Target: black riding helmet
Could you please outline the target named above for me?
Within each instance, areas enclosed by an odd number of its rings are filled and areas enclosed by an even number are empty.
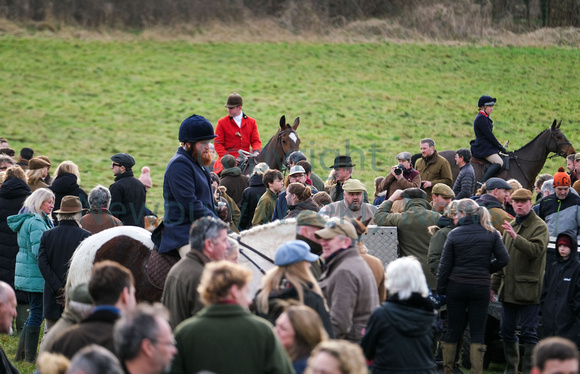
[[[489,106],[493,106],[497,100],[496,98],[492,98],[491,96],[484,95],[480,97],[478,101],[478,107]]]

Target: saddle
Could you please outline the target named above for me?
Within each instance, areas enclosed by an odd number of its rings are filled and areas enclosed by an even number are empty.
[[[160,254],[157,250],[157,247],[150,251],[150,255],[145,266],[145,274],[151,285],[160,290],[163,290],[166,278],[169,271],[180,259],[179,254],[175,251],[171,251],[167,253]]]
[[[513,152],[509,152],[507,156],[502,156],[503,164],[504,162],[502,169],[499,171],[508,170],[510,169],[510,160],[515,157],[514,156]],[[484,172],[491,164],[491,163],[485,159],[479,159],[472,156],[471,162],[475,164],[483,165],[484,169]]]

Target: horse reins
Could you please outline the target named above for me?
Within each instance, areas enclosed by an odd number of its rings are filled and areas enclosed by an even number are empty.
[[[249,245],[241,241],[241,237],[238,237],[237,240],[240,245],[250,250],[269,262],[273,264],[275,264],[274,260],[265,255]],[[240,253],[242,253],[253,265],[257,267],[259,271],[265,274],[265,271],[255,262],[251,259],[244,253],[242,248],[240,248]]]

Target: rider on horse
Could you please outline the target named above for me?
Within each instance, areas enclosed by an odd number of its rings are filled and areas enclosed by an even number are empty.
[[[238,93],[233,93],[229,96],[225,106],[228,111],[228,115],[220,119],[217,124],[215,132],[216,136],[214,144],[215,150],[220,158],[227,154],[231,154],[238,159],[240,150],[249,152],[251,147],[256,156],[261,148],[261,142],[255,120],[242,112],[243,99]],[[214,172],[218,174],[222,171],[223,167],[219,159],[214,163]]]
[[[478,103],[479,111],[474,121],[474,130],[476,138],[470,142],[471,146],[471,151],[474,158],[485,159],[491,163],[491,164],[479,182],[477,182],[479,187],[488,179],[496,175],[501,169],[503,165],[503,161],[499,153],[507,153],[506,149],[502,146],[493,134],[493,122],[490,117],[495,103],[497,99],[484,95],[479,98]]]

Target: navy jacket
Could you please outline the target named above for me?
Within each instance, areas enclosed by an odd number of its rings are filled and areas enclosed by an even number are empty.
[[[55,195],[55,201],[53,211],[59,210],[61,205],[62,198],[67,195],[77,196],[80,200],[83,208],[89,209],[88,196],[86,192],[78,186],[76,174],[63,172],[56,177],[49,189],[51,189]],[[54,226],[58,226],[58,219],[56,218],[56,214],[52,214]]]
[[[109,187],[111,195],[111,202],[109,211],[126,225],[144,227],[146,192],[145,187],[141,181],[134,177],[133,171],[129,170],[115,177],[115,182]]]
[[[568,231],[557,236],[565,234],[572,239],[572,247],[571,254],[567,260],[563,260],[556,248],[556,261],[547,269],[544,277],[543,288],[541,299],[542,311],[542,325],[544,329],[545,336],[558,336],[567,338],[575,342],[578,348],[580,345],[580,263],[578,260],[576,234],[574,231]]]
[[[0,280],[7,283],[14,289],[14,279],[16,256],[19,250],[17,239],[17,233],[8,227],[7,222],[7,216],[16,215],[22,207],[24,200],[32,193],[29,187],[24,181],[17,178],[9,178],[4,182],[0,188]],[[29,299],[20,291],[16,291],[18,301],[27,304]]]
[[[167,166],[164,177],[163,189],[165,216],[163,221],[164,227],[159,252],[164,253],[177,249],[189,243],[189,230],[191,225],[196,219],[206,216],[216,217],[214,210],[214,202],[211,184],[211,178],[207,168],[200,166],[190,154],[180,147]]]
[[[476,138],[470,142],[472,155],[477,158],[482,159],[493,154],[497,154],[500,150],[504,150],[504,148],[495,137],[493,133],[493,121],[487,116],[480,112],[479,111],[474,121],[474,130]]]
[[[262,175],[255,174],[250,177],[250,186],[243,190],[241,208],[241,217],[239,227],[240,231],[248,229],[252,227],[252,221],[256,207],[260,198],[266,191],[267,187],[263,184]]]
[[[41,239],[38,256],[38,266],[44,279],[43,304],[43,310],[44,318],[56,320],[59,319],[63,311],[62,307],[56,303],[57,290],[65,286],[70,260],[79,243],[91,235],[91,232],[83,229],[74,221],[65,220],[60,222],[59,226],[44,232]]]
[[[445,295],[449,279],[457,283],[490,286],[491,278],[491,273],[495,272],[506,266],[509,260],[509,255],[498,232],[489,232],[478,223],[474,223],[470,215],[458,221],[458,226],[450,232],[444,246],[437,276],[437,294]]]

